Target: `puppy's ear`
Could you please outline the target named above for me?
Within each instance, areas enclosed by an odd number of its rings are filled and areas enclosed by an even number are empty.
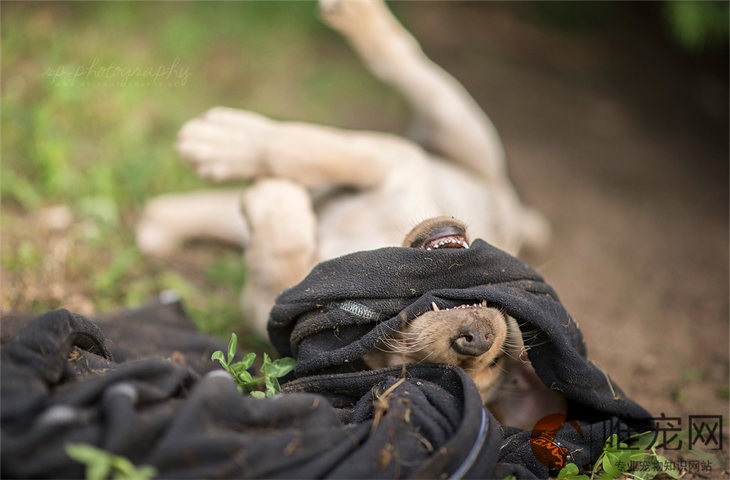
[[[464,242],[468,244],[466,229],[466,224],[453,217],[445,216],[440,216],[425,220],[416,225],[406,236],[402,245],[403,247],[418,248],[426,248],[427,243],[446,237],[456,237],[463,238]]]

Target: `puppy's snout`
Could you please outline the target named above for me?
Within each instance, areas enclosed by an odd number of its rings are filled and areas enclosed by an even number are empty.
[[[483,322],[473,321],[462,326],[459,330],[457,338],[452,342],[452,348],[459,354],[471,356],[478,356],[487,352],[492,346],[494,342],[494,334],[491,329],[486,326]]]

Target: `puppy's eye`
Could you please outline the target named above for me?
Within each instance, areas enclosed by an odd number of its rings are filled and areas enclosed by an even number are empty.
[[[497,366],[500,361],[501,361],[502,357],[503,356],[499,356],[495,358],[489,365],[490,368],[493,367]]]

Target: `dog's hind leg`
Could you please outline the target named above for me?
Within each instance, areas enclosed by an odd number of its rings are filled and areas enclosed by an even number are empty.
[[[539,249],[547,245],[550,235],[549,225],[540,213],[522,206],[507,175],[504,149],[496,129],[485,113],[457,80],[427,57],[416,40],[396,19],[381,0],[320,0],[322,15],[326,23],[341,33],[352,45],[371,71],[382,80],[392,85],[406,97],[415,113],[416,139],[425,146],[479,174],[495,190],[501,190],[505,210],[502,221],[511,225],[520,239],[517,243]]]
[[[239,209],[241,189],[234,190],[215,190],[162,195],[148,202],[136,226],[136,242],[141,251],[149,255],[163,256],[169,254],[186,241],[195,238],[214,239],[245,248],[249,238],[249,232]]]
[[[252,323],[257,333],[267,339],[266,327],[270,309],[274,305],[276,297],[280,291],[301,281],[316,263],[316,221],[309,195],[305,188],[288,180],[266,178],[256,182],[244,192],[241,202],[242,211],[251,229],[251,239],[244,254],[247,271],[247,276],[241,298],[243,313]]]
[[[319,0],[324,21],[345,36],[372,72],[381,79],[397,88],[408,100],[416,115],[417,135],[424,145],[480,174],[488,181],[503,183],[508,183],[505,167],[505,155],[501,141],[495,128],[487,116],[459,82],[427,57],[416,40],[394,17],[381,0]]]
[[[427,154],[418,145],[390,134],[375,132],[352,131],[304,123],[275,121],[255,113],[221,107],[217,107],[186,123],[179,134],[178,149],[184,159],[189,162],[201,177],[216,181],[275,177],[289,179],[307,187],[328,186],[348,186],[358,188],[368,188],[380,185],[393,168],[416,158],[422,158]]]

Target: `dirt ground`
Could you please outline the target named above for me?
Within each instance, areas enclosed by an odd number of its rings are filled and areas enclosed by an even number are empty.
[[[720,54],[721,59],[685,54],[670,44],[650,10],[658,4],[617,3],[617,17],[591,20],[588,27],[566,31],[538,22],[522,4],[489,2],[407,2],[396,5],[395,11],[432,59],[460,80],[493,120],[505,143],[511,176],[524,200],[547,215],[553,229],[553,241],[545,252],[527,252],[523,257],[553,286],[583,331],[590,359],[603,368],[626,393],[656,416],[679,417],[685,429],[691,415],[723,415],[726,446],[729,419],[728,382],[730,371],[728,176],[728,52]]]
[[[584,333],[590,358],[609,373],[625,392],[657,416],[679,417],[686,427],[689,415],[728,415],[728,121],[727,62],[702,62],[673,48],[655,23],[645,23],[641,9],[629,10],[630,16],[586,30],[565,32],[532,22],[514,4],[424,4],[398,12],[431,57],[465,84],[495,123],[505,142],[512,177],[524,199],[544,212],[552,223],[554,238],[548,251],[523,256],[553,285]]]

